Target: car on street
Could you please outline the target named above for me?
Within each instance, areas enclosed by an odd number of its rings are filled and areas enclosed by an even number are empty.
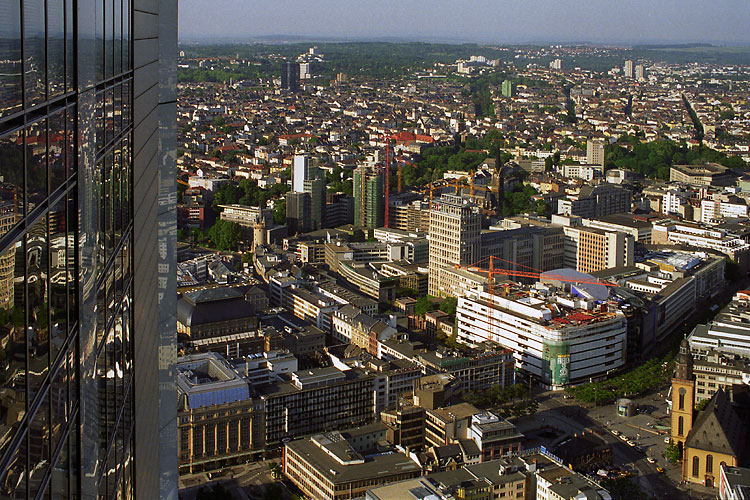
[[[664,469],[662,467],[658,467],[658,465],[656,468],[658,473],[664,473]]]
[[[642,447],[637,445],[634,448],[636,451],[641,452],[643,451]]]
[[[651,457],[647,457],[647,459],[646,459],[649,463],[654,464],[655,464],[655,459]]]
[[[614,436],[619,436],[620,432],[614,429],[612,429],[611,432]]]
[[[636,446],[636,443],[634,441],[630,440],[628,440],[627,443],[629,446],[634,447]]]
[[[669,437],[665,437],[664,439],[664,443],[667,444],[669,444],[670,440],[670,438]]]

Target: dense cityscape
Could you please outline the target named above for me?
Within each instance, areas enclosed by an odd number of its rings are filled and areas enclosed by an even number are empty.
[[[157,0],[0,0],[0,500],[511,500],[750,499],[750,44],[747,5],[741,1],[589,3],[566,0],[448,2],[251,2],[182,0]]]
[[[681,62],[668,51],[580,46],[445,46],[383,43],[222,46],[182,45],[179,54],[177,169],[178,197],[178,441],[181,496],[197,499],[212,483],[227,496],[242,491],[250,498],[608,499],[613,498],[744,498],[750,474],[746,466],[750,337],[747,317],[750,228],[748,209],[750,145],[750,83],[745,62]]]

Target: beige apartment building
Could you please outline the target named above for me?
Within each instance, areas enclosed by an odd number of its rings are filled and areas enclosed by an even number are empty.
[[[438,297],[452,296],[446,271],[462,265],[470,265],[479,260],[480,248],[481,215],[477,206],[469,202],[460,196],[452,195],[443,195],[440,199],[434,202],[430,214],[429,245],[429,267],[428,288],[429,294]]]

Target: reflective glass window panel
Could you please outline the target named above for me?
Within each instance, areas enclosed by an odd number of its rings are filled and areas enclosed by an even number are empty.
[[[119,314],[113,327],[114,332],[112,367],[114,371],[113,375],[114,377],[116,388],[116,403],[117,413],[122,408],[124,395],[124,372],[122,368],[124,348],[122,337],[122,319],[121,314]]]
[[[116,258],[114,265],[115,265],[115,301],[118,305],[122,300],[123,288],[123,274],[124,270],[123,263],[126,253],[126,249],[122,247]]]
[[[53,468],[48,489],[51,493],[51,500],[67,500],[71,498],[69,491],[69,477],[71,473],[71,464],[69,458],[70,435],[67,435],[61,446],[59,454]],[[54,419],[54,409],[53,411],[53,421]]]
[[[113,118],[114,130],[113,132],[116,137],[121,131],[122,129],[122,90],[123,84],[121,83],[115,86],[113,90],[114,94]]]
[[[114,276],[115,270],[115,266],[110,266],[107,275],[105,283],[106,288],[107,292],[107,302],[108,306],[107,319],[108,323],[111,322],[115,314],[117,308],[117,304],[115,300],[115,280]]]
[[[114,27],[113,0],[104,0],[104,13],[105,17],[104,21],[105,47],[105,77],[109,78],[113,76],[114,37]]]
[[[99,215],[97,219],[97,256],[96,281],[100,280],[104,269],[105,222],[105,197],[104,168],[104,159],[100,159],[97,165],[95,174],[96,194],[98,194],[98,209]]]
[[[68,383],[69,396],[68,401],[69,411],[72,412],[79,399],[78,392],[77,377],[77,373],[76,369],[78,356],[77,353],[78,351],[76,342],[71,342],[69,345],[69,349],[67,355],[68,360],[67,361],[68,377],[69,385]]]
[[[123,309],[121,317],[122,325],[122,333],[121,337],[123,345],[123,376],[125,385],[127,386],[130,380],[132,373],[132,348],[131,325],[130,296],[128,293],[123,299],[122,305]]]
[[[47,54],[48,76],[49,82],[48,86],[50,99],[65,93],[65,0],[47,0],[47,44],[48,50]]]
[[[95,22],[96,26],[95,31],[95,43],[96,51],[95,49],[96,65],[96,80],[100,81],[104,80],[104,26],[105,22],[104,15],[104,4],[107,2],[99,1],[95,1],[96,9],[96,18]]]
[[[127,228],[132,218],[132,212],[133,208],[131,203],[132,197],[132,160],[130,144],[130,136],[126,136],[123,140],[122,168],[121,169],[122,198],[123,212],[122,210],[123,222],[123,228]]]
[[[49,316],[48,303],[49,299],[48,286],[48,260],[47,215],[43,215],[28,230],[26,237],[26,284],[27,302],[26,306],[28,365],[28,377],[29,405],[33,402],[37,394],[41,390],[43,381],[47,376],[49,368]]]
[[[76,247],[76,234],[78,207],[74,193],[71,192],[68,196],[68,206],[66,222],[67,244],[66,256],[67,258],[68,310],[69,316],[69,330],[74,327],[78,317],[77,308],[77,284],[75,263]]]
[[[25,295],[24,291],[25,269],[25,261],[24,240],[21,238],[0,255],[0,326],[0,341],[4,347],[0,351],[0,387],[8,397],[0,403],[0,418],[6,427],[5,436],[0,442],[0,461],[8,453],[8,449],[26,411],[26,386],[25,381],[26,361],[25,322]]]
[[[66,91],[70,92],[75,90],[75,56],[74,35],[75,35],[73,22],[74,18],[74,7],[73,0],[65,0],[65,46],[66,54],[65,58],[66,72]]]
[[[104,119],[105,133],[105,146],[109,144],[112,141],[114,133],[114,92],[113,88],[110,88],[105,91],[105,115]]]
[[[48,167],[50,187],[50,193],[53,193],[62,185],[66,178],[66,155],[65,144],[66,110],[63,109],[49,117],[48,152]]]
[[[50,272],[49,276],[50,288],[50,327],[51,337],[50,341],[51,359],[53,363],[60,351],[64,346],[68,333],[68,298],[70,294],[68,290],[68,273],[67,264],[68,260],[67,233],[67,221],[66,210],[67,202],[65,197],[51,208],[49,214],[50,248]]]
[[[70,464],[69,483],[70,499],[78,499],[80,495],[78,483],[79,468],[80,464],[79,462],[78,443],[79,438],[78,423],[78,419],[70,426],[69,437],[69,460]]]
[[[104,210],[105,252],[105,263],[112,257],[113,249],[114,234],[113,221],[113,168],[114,154],[111,150],[105,157],[105,174],[104,193],[102,199]]]
[[[123,226],[122,223],[122,169],[122,151],[118,146],[114,152],[114,167],[112,173],[113,177],[112,181],[113,185],[112,193],[113,197],[113,219],[114,241],[115,246],[121,240]]]
[[[27,446],[25,433],[21,438],[20,445],[14,450],[12,455],[8,460],[8,464],[6,470],[0,478],[0,497],[5,499],[26,498],[26,481],[27,477],[26,470]]]
[[[96,124],[96,147],[97,151],[101,150],[105,144],[105,105],[105,93],[102,91],[96,94],[95,122]]]
[[[27,213],[29,213],[47,198],[47,120],[44,119],[31,124],[26,131],[26,161],[27,167],[26,176],[28,200],[27,207]]]
[[[131,103],[131,89],[132,79],[126,79],[122,84],[122,101],[123,99],[122,114],[123,128],[125,128],[129,125],[130,121]]]
[[[107,422],[110,410],[107,404],[108,391],[108,386],[106,358],[106,349],[101,349],[97,358],[96,365],[96,378],[98,387],[99,407],[99,411],[98,456],[98,462],[100,469],[99,474],[105,466],[106,456],[108,449],[108,427]]]
[[[102,284],[97,291],[96,313],[97,321],[96,331],[97,339],[97,346],[101,346],[105,339],[104,339],[106,331],[106,287]]]
[[[47,80],[46,67],[45,32],[45,0],[23,0],[24,18],[23,24],[24,30],[24,79],[26,102],[27,107],[43,103],[46,99],[46,84]]]
[[[77,159],[76,150],[76,135],[75,131],[76,117],[76,109],[75,106],[68,108],[66,130],[66,176],[70,178],[76,171]]]
[[[51,423],[50,427],[51,433],[51,449],[55,451],[60,443],[60,439],[69,419],[69,408],[68,401],[69,397],[68,382],[67,356],[63,356],[61,365],[51,380],[49,393],[50,397],[50,405]]]
[[[35,498],[41,488],[42,482],[48,470],[51,456],[50,447],[50,429],[49,406],[48,398],[44,397],[33,418],[29,425],[28,436],[29,464],[29,498]],[[45,392],[44,396],[48,396]]]
[[[114,0],[114,36],[113,34],[114,42],[113,71],[116,76],[122,73],[122,26],[122,0]]]
[[[122,37],[123,67],[123,71],[128,71],[130,68],[130,0],[123,0],[123,8]]]
[[[24,213],[24,177],[23,136],[20,131],[3,136],[0,140],[0,176],[4,179],[0,186],[0,236],[6,233],[22,220]]]
[[[3,56],[0,60],[0,118],[22,109],[22,72],[21,49],[21,21],[20,2],[16,0],[0,0],[0,52]]]

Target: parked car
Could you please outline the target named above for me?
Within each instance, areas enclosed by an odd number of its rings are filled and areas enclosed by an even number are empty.
[[[614,429],[611,430],[611,431],[614,436],[619,436],[620,432]]]
[[[658,466],[656,468],[658,473],[663,473],[665,472],[663,468]]]
[[[671,443],[670,442],[670,438],[669,437],[665,437],[664,439],[664,443],[667,444]]]
[[[651,457],[647,457],[647,459],[646,459],[649,463],[654,464],[655,464],[655,459]]]

